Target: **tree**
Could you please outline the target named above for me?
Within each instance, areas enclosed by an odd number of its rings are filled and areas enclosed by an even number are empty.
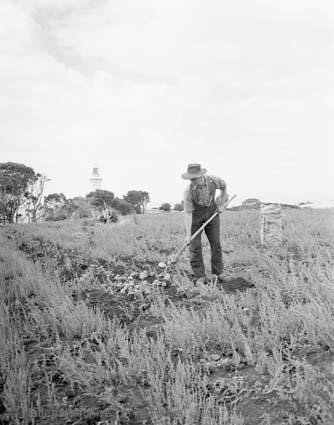
[[[78,218],[91,218],[93,214],[92,215],[92,210],[89,199],[88,199],[84,197],[75,197],[75,198],[68,200],[71,202],[73,211],[72,214],[73,215]]]
[[[79,205],[73,200],[75,199],[67,199],[65,203],[60,209],[58,213],[61,216],[66,218],[64,219],[68,219],[70,218],[78,211],[79,207]]]
[[[161,210],[168,212],[170,212],[171,208],[171,205],[168,203],[164,203],[158,208]]]
[[[56,220],[65,219],[66,215],[64,211],[62,211],[63,208],[67,201],[65,195],[62,193],[52,193],[45,197],[44,202],[43,209],[45,220],[49,221],[50,220]]]
[[[66,200],[66,196],[62,193],[54,193],[47,195],[44,199],[44,204],[48,204],[48,205],[52,204],[53,205],[59,203],[64,203]]]
[[[26,201],[29,195],[28,190],[29,185],[34,183],[38,178],[34,170],[30,167],[28,167],[23,164],[8,162],[6,163],[0,163],[0,212],[1,220],[5,222],[13,223],[15,215],[17,216],[18,210]]]
[[[183,211],[184,209],[183,205],[182,203],[178,203],[174,205],[174,210],[177,211]]]
[[[46,221],[56,221],[63,220],[71,218],[88,218],[92,217],[92,208],[89,200],[84,197],[75,197],[71,199],[66,199],[65,195],[61,193],[60,194],[54,193],[47,196],[44,201],[44,212]]]
[[[111,206],[118,211],[123,215],[131,214],[135,212],[136,212],[136,210],[134,206],[130,203],[124,200],[120,199],[116,197],[112,202]]]
[[[66,196],[62,193],[54,193],[47,195],[44,199],[44,207],[47,208],[53,209],[58,208],[62,206],[66,203]]]
[[[114,199],[114,193],[110,191],[98,189],[97,190],[86,195],[86,198],[90,200],[91,205],[95,207],[100,211],[105,210],[112,207],[112,203]]]
[[[42,202],[45,188],[45,185],[49,180],[46,175],[36,174],[37,180],[33,182],[28,185],[28,192],[27,199],[25,205],[29,221],[36,222],[38,217],[39,217],[43,208]]]
[[[143,213],[144,215],[145,211],[146,205],[150,202],[149,193],[145,191],[142,191],[132,190],[127,192],[127,195],[123,195],[123,199],[131,204],[135,207],[137,213]]]

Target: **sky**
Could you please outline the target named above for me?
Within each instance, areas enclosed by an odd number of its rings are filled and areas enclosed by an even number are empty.
[[[334,6],[331,0],[20,0],[0,0],[0,162],[20,162],[51,178],[46,193],[63,192],[68,197],[85,195],[90,191],[89,176],[94,164],[99,166],[103,179],[103,189],[110,190],[120,197],[129,190],[136,189],[149,191],[153,206],[165,202],[175,203],[181,201],[186,182],[180,178],[189,163],[198,162],[211,173],[225,179],[229,195],[237,194],[236,204],[249,197],[256,197],[265,202],[290,202],[311,201],[333,205],[334,158],[333,127],[334,105]]]

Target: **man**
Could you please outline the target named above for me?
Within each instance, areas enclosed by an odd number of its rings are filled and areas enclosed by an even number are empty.
[[[226,186],[225,181],[218,177],[211,175],[206,175],[207,170],[199,164],[189,164],[187,171],[182,174],[182,178],[190,180],[190,183],[184,193],[184,205],[186,238],[186,242],[190,241],[191,235],[195,233],[216,211],[222,212],[227,199]],[[211,250],[211,266],[212,274],[218,276],[218,280],[223,281],[223,270],[222,249],[220,239],[220,218],[218,214],[204,229],[210,244]],[[190,242],[190,263],[194,274],[196,278],[196,283],[206,283],[205,272],[202,253],[201,237],[201,233]],[[216,189],[220,189],[220,196],[215,199]]]

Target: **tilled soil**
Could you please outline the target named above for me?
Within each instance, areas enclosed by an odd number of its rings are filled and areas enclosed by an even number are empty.
[[[90,308],[98,308],[106,317],[127,327],[130,332],[144,331],[149,338],[157,338],[163,319],[156,317],[149,312],[152,300],[152,288],[163,294],[166,303],[171,302],[175,305],[191,309],[204,309],[213,299],[202,297],[195,287],[189,294],[179,288],[173,282],[172,272],[156,264],[139,262],[134,259],[121,258],[116,263],[100,258],[93,258],[73,249],[67,249],[50,241],[40,238],[22,241],[16,233],[9,233],[8,238],[17,240],[19,249],[33,262],[38,262],[42,268],[48,269],[52,268],[62,282],[76,281],[80,283],[72,292],[73,302],[84,301]],[[135,388],[116,381],[110,388],[105,388],[103,393],[93,395],[84,393],[80,385],[71,386],[57,364],[57,349],[47,344],[43,346],[41,339],[26,335],[25,350],[32,359],[43,363],[45,373],[52,375],[52,382],[63,401],[63,415],[35,420],[40,424],[61,425],[66,418],[68,424],[118,424],[150,425],[150,414],[145,397],[145,382],[139,382]],[[313,418],[304,418],[303,406],[287,400],[285,404],[268,387],[268,377],[258,372],[242,358],[237,367],[233,364],[230,353],[221,354],[213,350],[194,360],[198,367],[208,378],[207,392],[216,396],[224,404],[235,410],[245,418],[248,425],[255,425],[265,418],[265,413],[271,411],[271,425],[287,424],[287,413],[295,414],[296,418],[294,425],[314,425],[318,424],[316,411]],[[92,337],[83,341],[66,341],[72,356],[80,352],[83,360],[94,368],[96,359],[91,353],[99,350],[99,341]],[[298,358],[307,358],[310,363],[322,365],[330,375],[334,359],[334,354],[325,350],[313,350],[305,348],[305,352],[295,353]],[[217,284],[227,294],[254,289],[254,285],[243,277],[236,277],[229,281]],[[36,371],[32,391],[40,391],[39,384],[43,381]],[[176,349],[172,353],[175,364],[184,357],[183,352]],[[110,399],[110,395],[114,399],[112,404],[103,400]],[[0,376],[0,394],[4,378]],[[5,410],[0,398],[0,412]],[[27,314],[33,303],[31,303],[23,314]]]

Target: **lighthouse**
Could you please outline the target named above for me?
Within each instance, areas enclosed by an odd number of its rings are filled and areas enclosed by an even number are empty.
[[[92,173],[90,178],[89,179],[90,184],[91,188],[92,191],[96,191],[97,189],[101,189],[102,183],[102,178],[101,178],[99,169],[97,165],[95,165],[92,170]]]

